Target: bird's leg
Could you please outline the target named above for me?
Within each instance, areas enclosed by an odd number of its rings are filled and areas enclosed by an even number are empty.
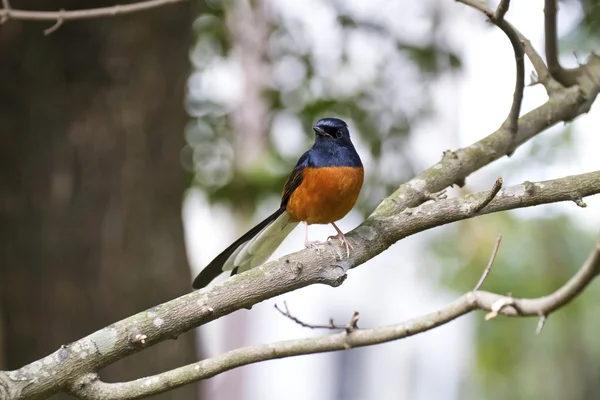
[[[309,225],[307,221],[304,221],[305,227],[306,227],[305,234],[305,246],[308,248],[317,248],[318,245],[322,244],[321,242],[317,241],[309,241],[308,234],[308,227]]]
[[[334,222],[331,223],[338,233],[337,235],[333,236],[329,236],[328,239],[338,239],[345,245],[347,252],[347,257],[349,257],[351,248],[353,249],[352,245],[349,242],[345,237],[344,233],[340,230]]]

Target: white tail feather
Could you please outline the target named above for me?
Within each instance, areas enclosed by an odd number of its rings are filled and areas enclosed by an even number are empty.
[[[231,270],[238,266],[238,273],[242,272],[260,265],[267,260],[297,225],[299,223],[290,221],[289,215],[285,212],[276,219],[253,238],[237,249],[227,260],[223,266],[223,270]]]

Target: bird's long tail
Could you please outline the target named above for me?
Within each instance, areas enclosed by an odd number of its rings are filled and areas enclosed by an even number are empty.
[[[199,289],[207,285],[225,270],[233,270],[232,275],[255,267],[262,264],[277,248],[295,227],[299,222],[292,222],[285,210],[285,206],[282,207],[246,233],[237,240],[216,257],[209,265],[205,267],[195,279],[192,285],[194,289]]]

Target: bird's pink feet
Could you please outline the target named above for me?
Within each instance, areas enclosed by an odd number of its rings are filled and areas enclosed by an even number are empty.
[[[350,255],[350,249],[354,249],[353,248],[349,241],[345,237],[344,233],[339,229],[335,223],[331,223],[338,233],[337,235],[333,236],[333,235],[328,237],[328,240],[339,239],[346,248],[348,258]],[[318,246],[324,244],[319,241],[309,241],[308,236],[308,224],[305,220],[305,228],[306,226],[305,235],[305,246],[308,248],[318,248]]]
[[[337,235],[333,235],[328,237],[328,240],[333,239],[338,239],[345,245],[347,252],[347,257],[351,256],[350,255],[350,249],[354,249],[350,243],[345,237],[345,236],[341,230],[334,224],[332,224],[336,229],[339,233]]]
[[[308,236],[308,224],[306,221],[304,222],[306,230],[305,231],[305,247],[308,248],[313,248],[317,249],[319,245],[323,244],[319,241],[309,241]]]

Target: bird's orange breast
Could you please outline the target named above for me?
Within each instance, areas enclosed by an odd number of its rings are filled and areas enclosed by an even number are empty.
[[[302,177],[302,182],[290,196],[286,209],[292,220],[299,221],[305,221],[311,224],[327,224],[343,218],[354,206],[360,192],[364,178],[364,169],[360,167],[322,167],[320,168],[305,168]]]

